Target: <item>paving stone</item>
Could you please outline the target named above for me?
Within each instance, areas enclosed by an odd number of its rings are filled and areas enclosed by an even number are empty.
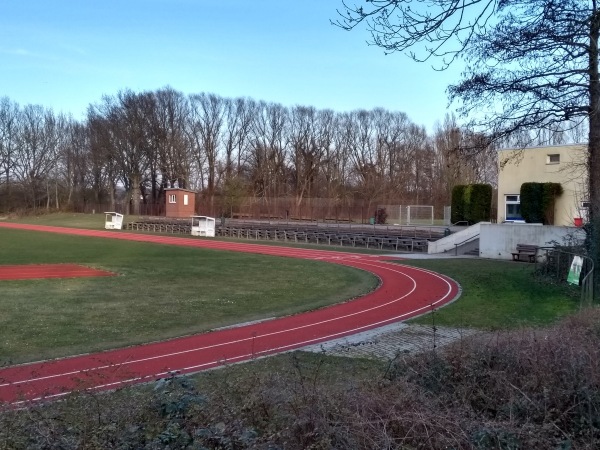
[[[400,353],[416,353],[433,350],[444,346],[468,336],[479,333],[479,330],[444,327],[436,327],[434,331],[432,326],[418,325],[409,325],[402,322],[319,344],[305,347],[301,350],[337,356],[355,357],[390,360]]]

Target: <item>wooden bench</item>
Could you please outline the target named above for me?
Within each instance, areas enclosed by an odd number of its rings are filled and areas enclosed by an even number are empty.
[[[517,244],[516,252],[512,252],[513,261],[521,261],[521,256],[527,256],[529,262],[534,263],[537,254],[538,246],[530,244]]]

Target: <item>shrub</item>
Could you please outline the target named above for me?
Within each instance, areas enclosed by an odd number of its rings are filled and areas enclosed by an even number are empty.
[[[329,358],[300,352],[210,372],[197,379],[182,377],[168,378],[155,384],[103,394],[85,392],[67,396],[60,402],[35,405],[27,409],[0,411],[0,449],[210,448],[215,449],[283,448],[290,449],[362,449],[385,448],[438,449],[600,449],[600,310],[589,309],[550,328],[524,329],[465,338],[449,348],[412,356],[402,352],[384,368],[372,362],[369,371],[358,377],[356,369],[367,363],[343,358]]]
[[[464,185],[455,185],[452,190],[451,207],[451,222],[454,223],[465,220],[464,201],[464,193],[466,186]]]
[[[466,221],[471,224],[490,220],[493,189],[491,185],[487,184],[471,184],[469,185],[458,185],[453,188],[452,195],[452,206],[451,219],[452,223],[456,223],[460,221]]]
[[[542,190],[542,183],[529,182],[521,184],[520,193],[520,206],[521,214],[524,220],[529,223],[543,223]]]
[[[378,224],[385,224],[387,220],[387,216],[386,208],[377,208],[376,212],[375,213],[375,223]]]
[[[556,198],[561,196],[563,192],[562,186],[558,183],[545,183],[529,182],[521,184],[520,192],[521,214],[525,221],[529,223],[533,223],[554,224],[554,211]]]
[[[493,190],[491,185],[487,184],[473,184],[469,186],[468,209],[467,220],[471,223],[477,223],[483,221],[489,221],[491,213],[491,206]]]

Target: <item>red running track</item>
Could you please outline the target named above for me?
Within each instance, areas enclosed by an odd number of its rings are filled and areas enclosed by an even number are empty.
[[[116,274],[111,272],[95,269],[75,264],[29,264],[27,265],[0,265],[0,280],[16,280],[33,279],[56,278],[98,277],[101,276],[115,276]]]
[[[115,231],[100,231],[4,223],[0,223],[0,228],[11,228],[74,235],[243,252],[325,261],[357,268],[373,273],[380,278],[381,284],[376,290],[358,299],[305,313],[156,343],[86,355],[9,367],[0,370],[0,400],[14,404],[35,400],[56,398],[78,389],[113,389],[133,383],[151,381],[175,373],[192,373],[222,365],[238,362],[318,343],[408,319],[449,303],[459,296],[460,290],[456,282],[447,277],[427,270],[405,266],[383,260],[384,256],[228,242],[191,238],[134,234]]]

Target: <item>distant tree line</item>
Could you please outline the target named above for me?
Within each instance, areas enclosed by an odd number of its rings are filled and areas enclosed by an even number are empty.
[[[293,208],[299,208],[309,198],[326,198],[339,203],[361,202],[370,209],[380,204],[432,204],[438,207],[449,204],[453,186],[457,184],[484,183],[496,184],[496,151],[488,146],[484,137],[460,128],[452,116],[447,116],[430,136],[424,127],[412,123],[405,113],[379,109],[341,112],[307,106],[288,107],[247,98],[226,98],[207,93],[187,95],[167,87],[159,90],[138,93],[125,89],[90,106],[83,121],[38,105],[21,106],[7,98],[0,99],[0,211],[6,212],[18,209],[55,209],[80,210],[87,205],[105,205],[110,208],[118,201],[127,201],[129,214],[139,213],[141,205],[164,202],[164,188],[179,187],[199,191],[205,211],[220,215],[242,198],[266,200],[285,197],[293,200]]]

